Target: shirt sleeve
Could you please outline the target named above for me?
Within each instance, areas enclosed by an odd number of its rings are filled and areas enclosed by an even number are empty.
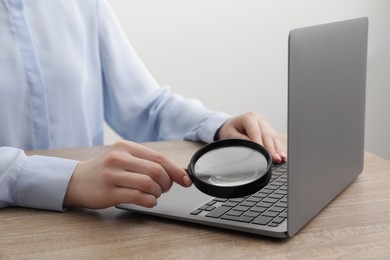
[[[0,147],[0,208],[11,206],[17,206],[51,210],[62,211],[64,210],[63,202],[69,181],[78,161],[58,158],[54,157],[36,156],[27,156],[22,150],[9,147]]]
[[[112,128],[125,139],[136,141],[175,140],[186,139],[197,141],[211,142],[217,129],[231,116],[207,109],[197,100],[185,98],[172,92],[169,87],[161,87],[150,74],[134,51],[107,1],[101,0],[98,8],[99,46],[103,74],[105,119]]]

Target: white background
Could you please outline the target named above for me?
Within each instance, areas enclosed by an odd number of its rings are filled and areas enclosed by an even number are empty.
[[[109,0],[132,45],[146,65],[160,84],[171,86],[174,91],[186,97],[199,98],[207,107],[233,114],[239,114],[246,111],[253,111],[265,115],[279,133],[287,133],[287,44],[289,31],[294,28],[365,16],[369,18],[369,37],[366,116],[366,150],[386,158],[390,159],[390,18],[390,0],[384,0],[189,0],[166,0],[162,1],[144,0]],[[105,143],[110,144],[119,138],[106,126]]]

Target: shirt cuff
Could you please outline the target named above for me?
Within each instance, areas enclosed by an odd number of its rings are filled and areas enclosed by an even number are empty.
[[[202,125],[200,130],[199,133],[200,140],[207,143],[213,142],[216,132],[231,116],[227,114],[221,113],[215,113],[208,117]]]
[[[71,177],[78,162],[78,161],[71,160],[53,157],[40,156],[34,155],[36,156],[29,156],[20,173],[16,186],[16,205],[26,207],[41,209],[61,211],[65,210],[63,203],[66,191]]]

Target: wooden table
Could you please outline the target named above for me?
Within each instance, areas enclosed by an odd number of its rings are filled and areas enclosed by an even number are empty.
[[[64,213],[20,208],[8,208],[0,210],[0,259],[115,259],[119,258],[132,259],[288,259],[337,259],[341,258],[352,259],[390,259],[390,162],[370,154],[365,153],[365,169],[361,176],[314,219],[295,236],[289,239],[274,239],[170,220],[128,212],[113,208],[101,210],[71,209]],[[168,155],[184,168],[199,144],[188,142],[161,142],[144,144]],[[101,151],[104,147],[44,151],[38,151],[33,153],[84,160]]]

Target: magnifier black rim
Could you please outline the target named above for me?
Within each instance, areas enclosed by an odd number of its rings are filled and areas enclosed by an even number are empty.
[[[223,139],[207,144],[199,149],[192,157],[188,166],[187,171],[194,185],[201,191],[209,195],[214,197],[225,198],[233,198],[242,197],[253,194],[261,189],[268,184],[271,178],[272,174],[272,158],[268,151],[261,145],[257,143],[247,140],[243,139]],[[233,147],[235,146],[248,147],[253,149],[259,152],[264,155],[267,161],[267,173],[255,180],[248,183],[239,185],[231,186],[219,186],[207,183],[197,177],[194,170],[195,164],[201,156],[210,151],[217,148],[229,147]]]

